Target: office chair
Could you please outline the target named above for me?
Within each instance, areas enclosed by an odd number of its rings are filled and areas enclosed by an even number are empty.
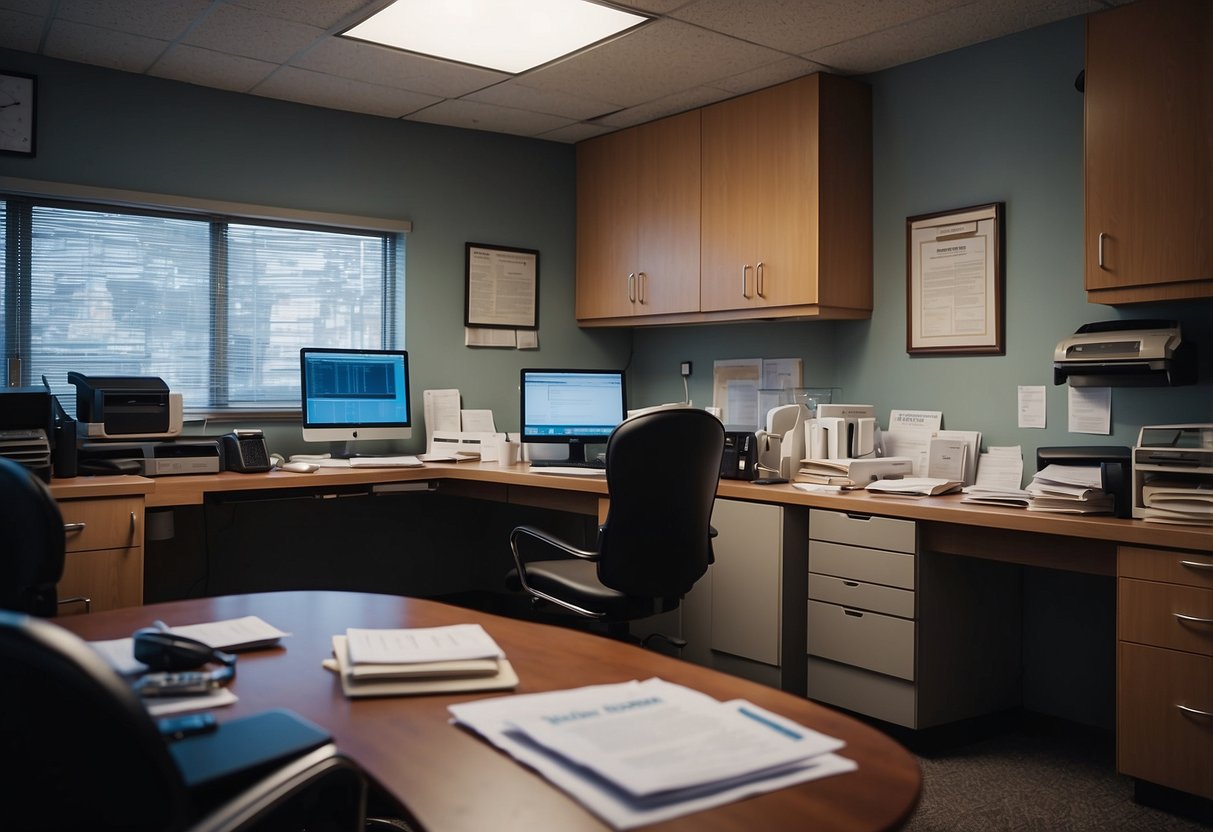
[[[580,549],[531,526],[519,526],[511,532],[510,543],[516,567],[506,580],[532,596],[532,604],[547,602],[566,612],[602,623],[611,636],[630,640],[628,622],[674,609],[712,562],[710,521],[724,449],[724,430],[720,420],[703,410],[680,408],[648,412],[623,421],[611,434],[606,449],[606,475],[610,502],[606,520],[599,528],[595,550]],[[682,647],[686,642],[670,638],[671,643]]]
[[[63,573],[65,552],[64,524],[57,505],[48,488],[31,470],[8,459],[0,458],[0,537],[5,541],[0,561],[0,608],[46,617],[54,616],[57,606],[56,585]]]
[[[190,790],[154,720],[124,679],[81,639],[48,620],[21,613],[0,610],[0,660],[4,681],[0,686],[0,753],[8,773],[0,778],[0,802],[4,827],[29,831],[79,829],[137,832],[250,832],[254,830],[303,830],[358,832],[374,828],[367,819],[368,796],[373,788],[375,799],[401,821],[381,828],[416,829],[403,806],[393,805],[366,773],[329,743],[265,772],[260,769],[224,787]]]

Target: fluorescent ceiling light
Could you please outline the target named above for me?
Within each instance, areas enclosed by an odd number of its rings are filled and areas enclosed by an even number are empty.
[[[399,0],[347,31],[343,35],[423,54],[515,74],[548,62],[645,22],[648,18],[585,0]]]

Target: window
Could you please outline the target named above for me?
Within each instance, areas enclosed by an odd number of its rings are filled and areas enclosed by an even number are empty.
[[[44,375],[69,412],[74,410],[75,390],[66,374],[158,376],[182,396],[186,410],[193,414],[263,413],[299,407],[299,350],[302,346],[389,349],[403,347],[403,233],[399,230],[374,230],[217,214],[14,196],[0,198],[0,252],[5,262],[0,317],[7,357],[20,357],[20,385],[39,385]]]

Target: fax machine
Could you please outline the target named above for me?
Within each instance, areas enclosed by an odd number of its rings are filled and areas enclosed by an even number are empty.
[[[1122,320],[1086,324],[1056,346],[1054,358],[1054,383],[1080,387],[1136,386],[1172,386],[1194,383],[1196,379],[1196,350],[1193,344],[1183,341],[1179,322],[1167,320]]]

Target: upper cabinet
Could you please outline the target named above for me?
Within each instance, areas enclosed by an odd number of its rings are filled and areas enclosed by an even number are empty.
[[[700,112],[694,111],[579,143],[577,150],[577,248],[576,315],[579,320],[653,315],[697,311],[699,300],[700,180]]]
[[[1213,296],[1213,130],[1213,4],[1207,0],[1142,0],[1087,17],[1085,84],[1085,284],[1090,302],[1121,304]]]
[[[702,311],[761,310],[761,317],[868,317],[872,307],[871,121],[869,88],[859,83],[830,75],[815,74],[703,109],[703,207],[700,299]]]
[[[819,73],[694,111],[578,144],[577,319],[586,326],[686,323],[767,318],[868,318],[872,306],[871,121],[870,90],[860,83]]]

